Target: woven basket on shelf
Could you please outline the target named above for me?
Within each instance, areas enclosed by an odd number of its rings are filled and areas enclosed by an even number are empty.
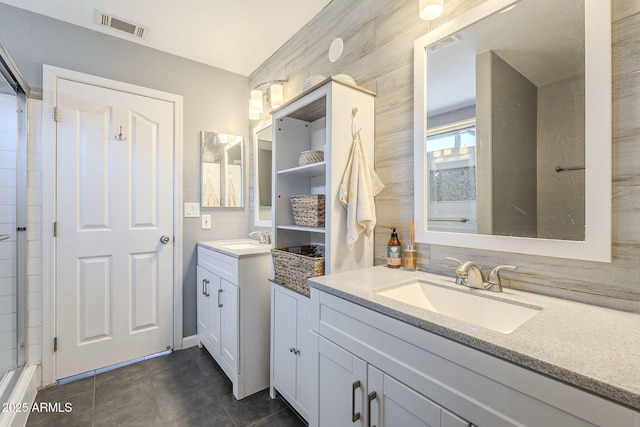
[[[322,227],[325,225],[325,194],[311,194],[309,195],[296,195],[291,197],[292,210],[295,224],[299,226]]]
[[[324,275],[324,246],[320,245],[311,245],[309,246],[303,246],[283,248],[274,248],[271,250],[274,269],[274,280],[275,282],[291,289],[306,296],[310,294],[309,287],[307,283],[308,278]]]
[[[298,165],[300,166],[317,163],[324,161],[324,151],[320,150],[311,150],[307,151],[303,151],[300,155],[298,161]]]

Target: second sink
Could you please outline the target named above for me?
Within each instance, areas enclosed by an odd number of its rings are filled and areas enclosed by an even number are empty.
[[[421,281],[416,281],[378,292],[378,295],[447,316],[498,332],[507,334],[513,331],[540,312],[543,308],[522,306],[510,301],[506,301],[475,295],[468,291],[460,291]]]

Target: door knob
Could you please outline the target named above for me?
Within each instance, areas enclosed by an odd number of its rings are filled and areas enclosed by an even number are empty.
[[[160,242],[163,244],[167,244],[170,240],[170,237],[168,235],[164,235],[160,238]]]

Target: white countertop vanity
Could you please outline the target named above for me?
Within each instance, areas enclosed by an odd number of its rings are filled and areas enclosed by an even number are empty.
[[[268,279],[271,265],[270,246],[248,239],[227,240],[199,242],[197,248],[197,282],[198,290],[197,327],[199,344],[206,348],[232,382],[234,396],[239,399],[269,387],[269,335],[270,289]]]
[[[640,315],[507,289],[502,294],[468,289],[454,283],[454,278],[423,272],[408,272],[380,266],[311,279],[311,331],[318,349],[318,374],[311,389],[320,393],[311,410],[311,425],[329,425],[351,415],[351,406],[373,425],[392,425],[399,409],[385,409],[385,390],[394,393],[412,416],[418,416],[411,405],[419,409],[425,405],[416,402],[430,402],[439,421],[454,415],[464,425],[541,425],[601,425],[640,426]],[[505,329],[501,325],[521,313],[499,318],[503,310],[524,310],[525,316]],[[333,396],[343,393],[348,408],[332,407]],[[342,380],[329,387],[325,379],[328,375]],[[468,307],[456,313],[455,306]],[[347,391],[334,389],[346,386]]]

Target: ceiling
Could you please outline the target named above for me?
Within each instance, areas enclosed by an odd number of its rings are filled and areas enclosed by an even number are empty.
[[[327,5],[332,0],[187,0],[0,0],[4,3],[107,34],[125,39],[182,57],[247,76],[251,73]],[[149,28],[148,38],[145,40],[93,23],[94,9]]]

